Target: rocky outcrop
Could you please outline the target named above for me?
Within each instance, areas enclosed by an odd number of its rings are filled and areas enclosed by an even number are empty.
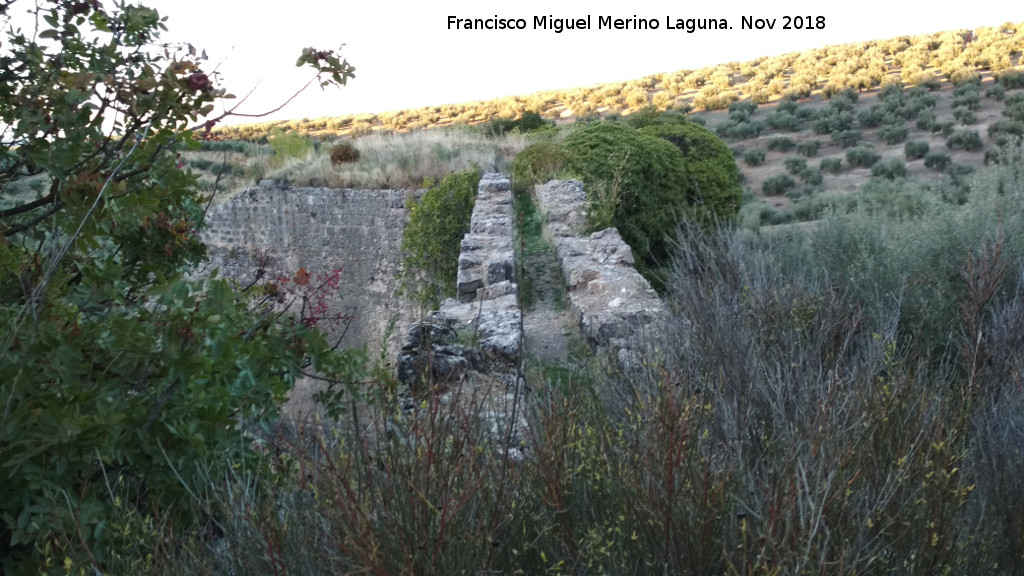
[[[617,354],[620,362],[627,362],[633,349],[637,347],[637,338],[644,333],[657,331],[657,325],[667,316],[664,305],[648,282],[635,268],[632,252],[614,227],[589,234],[585,234],[587,197],[581,181],[550,181],[534,188],[539,209],[545,214],[545,232],[550,235],[562,270],[570,306],[582,333],[592,345],[608,349]]]

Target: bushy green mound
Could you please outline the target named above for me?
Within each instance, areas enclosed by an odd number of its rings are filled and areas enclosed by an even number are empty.
[[[518,194],[524,192],[528,187],[554,179],[559,171],[563,169],[567,160],[565,151],[559,144],[549,140],[542,140],[529,145],[517,154],[512,166],[512,181],[514,189]]]
[[[728,146],[704,127],[693,122],[659,124],[646,127],[641,131],[669,141],[683,153],[686,181],[690,187],[687,198],[692,217],[706,226],[729,222],[736,214],[742,201],[742,189],[739,182],[739,171],[734,158]]]
[[[568,156],[567,170],[584,180],[592,203],[591,214],[594,226],[615,225],[642,261],[640,268],[650,277],[653,268],[666,261],[679,218],[693,218],[704,224],[729,221],[738,210],[741,198],[737,167],[728,147],[702,126],[690,123],[664,123],[650,125],[638,130],[624,124],[612,122],[597,122],[578,129],[565,140],[564,146]]]

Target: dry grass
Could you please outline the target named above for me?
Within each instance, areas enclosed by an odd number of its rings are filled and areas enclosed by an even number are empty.
[[[355,162],[332,165],[328,152],[335,141],[325,142],[302,157],[279,159],[274,157],[267,146],[248,144],[249,150],[245,153],[234,151],[202,151],[188,153],[184,158],[200,176],[200,183],[204,190],[211,191],[221,164],[226,162],[228,178],[222,175],[217,187],[216,203],[222,203],[265,178],[286,180],[291,186],[338,188],[379,189],[420,189],[426,180],[439,181],[450,173],[478,167],[485,172],[508,171],[516,154],[528,144],[528,137],[520,134],[508,134],[496,137],[486,136],[476,130],[464,128],[451,128],[398,133],[375,133],[351,140],[361,157]],[[195,167],[196,163],[207,168],[200,170]]]

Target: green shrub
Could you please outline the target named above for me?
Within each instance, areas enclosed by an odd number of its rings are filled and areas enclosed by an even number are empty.
[[[720,125],[716,128],[716,132],[719,136],[736,140],[756,138],[763,131],[764,126],[761,122],[745,120],[731,120]]]
[[[567,137],[564,144],[568,157],[567,171],[583,178],[595,212],[611,214],[610,222],[593,222],[597,225],[609,224],[618,228],[624,239],[645,262],[649,273],[657,262],[665,262],[678,220],[689,216],[706,225],[732,220],[738,210],[742,194],[735,161],[727,146],[704,128],[690,122],[657,124],[637,130],[623,124],[608,122],[597,122],[578,129]]]
[[[947,75],[947,78],[956,86],[969,85],[978,83],[980,80],[979,74],[975,69],[965,67],[950,71]]]
[[[910,131],[901,123],[900,125],[888,124],[884,125],[877,130],[877,135],[880,140],[887,144],[892,145],[905,141]]]
[[[812,123],[812,128],[815,133],[821,135],[831,134],[840,131],[847,131],[853,129],[857,118],[850,112],[845,110],[841,111],[837,111],[826,108],[818,112]]]
[[[854,89],[846,89],[832,95],[829,99],[828,106],[829,110],[840,112],[847,112],[851,111],[854,105],[859,100],[859,95]]]
[[[341,141],[332,146],[329,151],[329,156],[331,164],[336,166],[342,164],[356,162],[360,159],[360,150],[350,141]]]
[[[1006,91],[1004,86],[997,83],[992,86],[985,92],[985,96],[993,99],[997,101],[1001,101],[1004,100]]]
[[[934,128],[937,122],[937,117],[934,111],[925,109],[920,111],[917,116],[915,124],[918,129],[934,132]]]
[[[304,158],[314,150],[313,143],[311,139],[306,135],[296,131],[285,131],[280,128],[276,128],[272,131],[269,143],[274,153],[274,162],[279,166],[289,159],[300,159]]]
[[[819,169],[806,168],[796,175],[808,186],[817,186],[823,183],[823,174]]]
[[[988,137],[994,141],[999,134],[1005,134],[1020,137],[1024,137],[1024,122],[1005,119],[1000,119],[990,124],[988,128]]]
[[[1020,122],[1024,122],[1024,102],[1010,102],[1008,99],[1004,108],[1002,111],[1002,115],[1012,120]]]
[[[937,171],[942,172],[950,165],[952,161],[951,157],[947,154],[939,152],[929,152],[924,158],[924,165],[928,168]]]
[[[512,171],[512,178],[514,190],[518,193],[524,192],[527,188],[554,179],[567,163],[567,155],[560,144],[547,140],[542,140],[529,145],[519,152],[513,162]]]
[[[409,206],[409,220],[403,232],[402,248],[406,286],[416,294],[421,305],[426,309],[435,309],[443,298],[456,296],[456,279],[462,238],[468,232],[480,174],[477,169],[449,174],[436,186],[429,186],[429,190]]]
[[[862,133],[858,130],[839,130],[831,133],[831,140],[837,145],[844,148],[848,148],[857,145],[862,138]]]
[[[766,144],[768,150],[771,151],[787,152],[792,151],[796,144],[793,139],[783,136],[776,136],[769,138]]]
[[[803,158],[791,157],[785,159],[783,164],[786,170],[789,174],[796,175],[806,170],[807,168],[807,161]]]
[[[976,151],[981,150],[984,146],[980,134],[975,130],[958,130],[950,134],[947,139],[946,144],[949,149],[961,149],[969,151]]]
[[[777,208],[766,203],[758,201],[744,204],[739,213],[737,219],[740,227],[754,230],[762,226],[769,226],[783,224],[792,221],[793,216],[791,213],[782,211]]]
[[[786,174],[780,174],[767,178],[762,185],[762,192],[767,196],[778,196],[783,195],[796,188],[797,184],[795,180]]]
[[[920,87],[929,91],[929,92],[941,89],[942,85],[941,81],[930,72],[921,72],[913,77],[912,81],[915,85],[915,87]]]
[[[1008,69],[1000,73],[997,79],[999,86],[1003,87],[1005,90],[1009,90],[1024,87],[1024,71],[1016,69]]]
[[[737,120],[744,120],[749,118],[758,108],[757,104],[748,100],[744,101],[737,101],[732,103],[728,106],[729,116]]]
[[[727,223],[734,218],[741,202],[742,190],[739,184],[739,171],[734,158],[726,145],[703,126],[688,121],[678,122],[668,122],[643,128],[641,132],[659,137],[675,145],[683,155],[685,177],[690,189],[688,199],[692,208],[693,215],[702,225],[709,226],[716,223]]]
[[[905,156],[909,160],[923,159],[928,152],[930,147],[927,141],[920,140],[911,140],[906,143],[904,147]]]
[[[906,177],[906,166],[904,162],[897,158],[890,158],[885,160],[874,163],[871,168],[872,177],[880,177],[890,179],[902,178]]]
[[[869,168],[881,159],[881,156],[872,148],[868,146],[857,146],[846,151],[845,155],[848,163],[852,166],[857,166]]]
[[[811,157],[816,156],[820,148],[821,143],[817,140],[806,140],[796,144],[795,151],[799,154],[806,157]]]
[[[876,127],[884,123],[889,119],[889,115],[885,106],[876,103],[869,108],[860,112],[857,116],[858,121],[861,127],[870,128]]]
[[[743,162],[749,166],[758,166],[763,164],[766,158],[766,154],[764,150],[757,148],[745,150],[742,156]]]
[[[981,100],[980,96],[976,89],[975,90],[963,93],[954,97],[952,104],[953,108],[964,108],[973,111],[977,111],[980,106]]]
[[[955,179],[960,179],[974,173],[976,169],[973,165],[961,163],[952,163],[944,169],[946,173]]]
[[[972,125],[977,123],[977,117],[973,111],[967,108],[954,108],[953,113],[954,119],[962,125]]]
[[[800,120],[795,114],[777,110],[765,116],[765,124],[771,128],[777,130],[790,131],[794,132],[800,130]]]
[[[819,167],[821,171],[833,174],[839,173],[842,169],[842,158],[831,157],[833,158],[825,158],[821,160]]]

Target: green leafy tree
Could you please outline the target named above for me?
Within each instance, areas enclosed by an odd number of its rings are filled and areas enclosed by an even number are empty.
[[[104,571],[124,555],[146,558],[145,550],[126,549],[124,519],[186,531],[200,518],[190,508],[196,495],[188,487],[207,466],[245,465],[252,453],[245,431],[272,423],[287,390],[305,372],[336,382],[358,373],[359,355],[337,353],[316,327],[330,316],[320,305],[337,278],[305,272],[241,289],[214,274],[194,280],[189,273],[205,256],[198,235],[206,208],[194,176],[178,167],[175,152],[196,145],[194,129],[207,131],[232,111],[210,118],[215,101],[229,96],[203,68],[205,55],[188,45],[177,48],[157,44],[164,20],[156,10],[140,5],[107,6],[98,1],[32,3],[34,28],[23,32],[6,20],[0,73],[0,467],[4,489],[0,504],[0,573],[37,573],[46,565],[79,565],[88,573]],[[307,48],[297,64],[316,69],[310,83],[343,84],[354,75],[352,67],[333,52]],[[0,18],[27,3],[0,1]],[[303,312],[287,313],[288,303],[299,303]],[[133,533],[132,547],[148,546]]]

